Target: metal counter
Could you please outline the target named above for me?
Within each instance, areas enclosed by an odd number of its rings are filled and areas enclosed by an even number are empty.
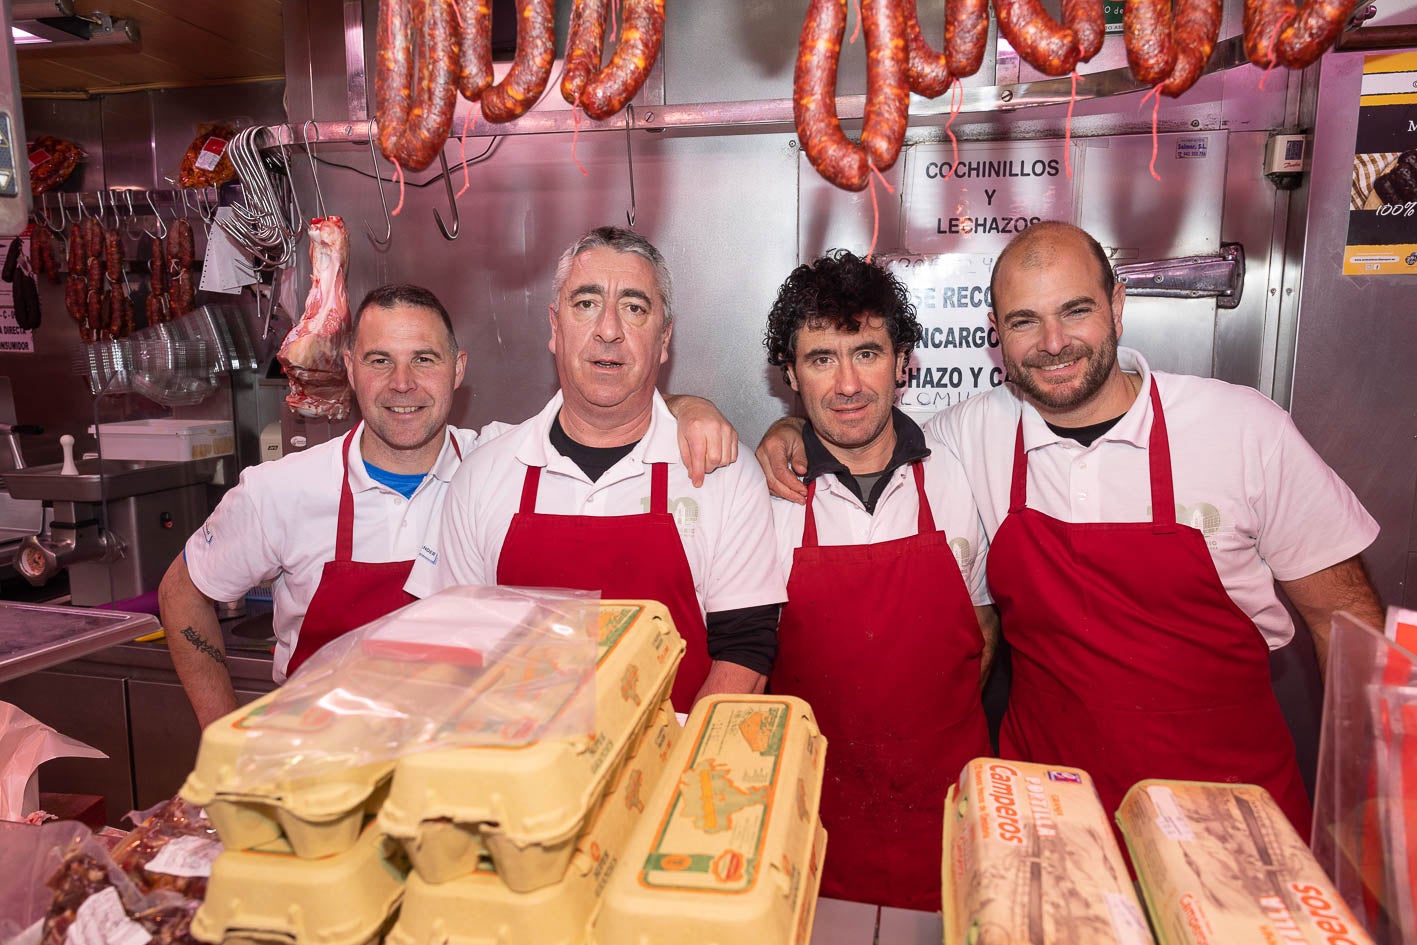
[[[14,679],[32,672],[83,657],[150,632],[159,626],[157,619],[151,615],[50,605],[24,604],[0,601],[0,681]]]

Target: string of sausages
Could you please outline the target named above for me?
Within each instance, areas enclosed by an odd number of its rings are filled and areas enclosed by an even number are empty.
[[[809,0],[794,73],[794,120],[804,153],[823,178],[845,190],[860,191],[868,185],[871,169],[886,171],[894,164],[904,139],[910,92],[933,99],[978,70],[987,44],[990,0],[945,0],[945,50],[937,53],[922,36],[915,0],[860,0],[867,55],[867,91],[860,142],[851,141],[842,130],[835,103],[836,74],[847,20],[847,0]],[[1218,41],[1224,0],[1175,0],[1135,0],[1124,0],[1123,31],[1129,67],[1138,80],[1173,98],[1183,94],[1201,77]],[[1066,76],[1101,50],[1105,30],[1103,0],[1061,0],[1061,23],[1048,13],[1040,0],[992,0],[1000,36],[1035,70],[1050,76]],[[1245,0],[1243,30],[1249,61],[1265,69],[1276,64],[1297,69],[1310,65],[1333,44],[1350,16],[1352,3],[1344,0]]]
[[[491,0],[381,0],[376,37],[375,101],[380,149],[398,168],[419,171],[429,166],[442,150],[451,131],[458,96],[479,104],[483,119],[501,124],[517,119],[535,105],[549,84],[555,57],[555,0],[516,0],[517,40],[515,59],[501,82],[492,83]],[[608,118],[622,110],[642,87],[657,59],[662,45],[665,19],[664,0],[621,0],[620,38],[609,62],[602,67],[609,0],[576,0],[572,11],[561,94],[596,120]]]
[[[64,286],[66,311],[77,324],[83,342],[125,337],[136,329],[135,307],[126,281],[123,237],[118,229],[104,226],[98,219],[91,217],[73,223],[68,233]],[[195,284],[193,270],[195,257],[192,227],[186,219],[178,219],[169,227],[166,238],[152,237],[150,247],[150,287],[144,307],[148,326],[170,321],[194,308]],[[46,237],[33,236],[32,255],[37,269],[53,281],[58,282],[58,265]]]

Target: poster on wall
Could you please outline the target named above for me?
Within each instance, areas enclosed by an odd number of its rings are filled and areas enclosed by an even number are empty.
[[[1343,263],[1344,275],[1417,274],[1417,52],[1365,57],[1350,192],[1349,224]]]
[[[897,391],[897,407],[921,421],[939,410],[1003,384],[1002,359],[998,349],[998,337],[988,323],[990,275],[995,258],[993,254],[952,254],[929,256],[887,256],[879,259],[908,289],[925,334],[907,364],[907,384]]]
[[[16,319],[13,304],[13,288],[10,283],[0,282],[0,353],[33,353],[35,349],[33,331],[21,327]],[[2,241],[0,245],[0,258],[9,251],[10,241]]]
[[[961,143],[956,151],[949,143],[916,145],[909,150],[903,181],[903,245],[913,253],[997,253],[1018,233],[1039,220],[1072,219],[1072,181],[1066,176],[1064,143],[1060,141]]]

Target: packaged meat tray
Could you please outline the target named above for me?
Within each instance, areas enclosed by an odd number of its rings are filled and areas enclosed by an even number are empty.
[[[667,699],[622,768],[585,833],[578,839],[568,872],[560,882],[524,894],[510,890],[485,859],[477,870],[446,883],[432,883],[416,871],[410,875],[398,921],[385,938],[387,945],[505,945],[524,942],[539,945],[583,945],[607,882],[621,862],[625,841],[664,771],[666,761],[679,736],[680,725]]]
[[[351,768],[338,779],[273,784],[260,791],[237,790],[236,766],[251,723],[259,719],[263,727],[278,723],[286,716],[292,726],[309,723],[300,704],[273,705],[279,689],[214,722],[204,730],[194,770],[185,781],[179,794],[184,800],[203,808],[226,848],[237,850],[249,849],[284,837],[299,857],[325,857],[349,848],[358,838],[366,815],[375,812],[386,794],[393,761]]]
[[[1080,769],[986,758],[969,761],[946,798],[942,895],[945,945],[1025,945],[1149,945],[1153,941],[1112,829],[1089,775]]]
[[[226,850],[213,861],[206,899],[192,920],[191,933],[204,943],[265,942],[299,945],[362,945],[377,942],[403,895],[407,868],[398,846],[381,835],[371,820],[352,847],[336,855],[315,859],[298,857],[284,841],[276,841],[253,850]]]
[[[1265,942],[1317,945],[1372,945],[1372,940],[1359,925],[1285,815],[1262,787],[1242,784],[1149,780],[1134,785],[1125,796],[1116,817],[1128,846],[1160,945],[1220,945],[1224,943]]]
[[[388,796],[378,815],[382,831],[403,841],[418,874],[431,882],[445,882],[475,870],[482,852],[489,854],[502,881],[515,892],[530,892],[562,880],[575,852],[576,842],[642,732],[668,694],[685,647],[666,608],[653,601],[602,601],[595,680],[595,735],[549,738],[516,747],[482,746],[409,755],[398,762]]]
[[[806,702],[789,696],[719,696],[705,697],[694,707],[662,780],[629,839],[622,867],[612,877],[590,939],[598,945],[677,945],[751,943],[755,945],[805,945],[810,937],[826,840],[818,816],[826,743]]]

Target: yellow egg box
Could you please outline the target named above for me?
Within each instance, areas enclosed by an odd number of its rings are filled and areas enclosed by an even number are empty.
[[[444,883],[475,871],[483,854],[490,856],[501,879],[512,890],[525,893],[559,882],[566,873],[581,834],[661,702],[667,698],[685,646],[664,606],[651,601],[603,601],[601,610],[600,649],[595,678],[595,731],[593,735],[544,739],[518,747],[473,747],[409,755],[398,762],[387,797],[378,814],[380,829],[403,842],[419,876],[433,883]]]
[[[625,764],[583,835],[577,841],[569,869],[559,882],[528,892],[513,892],[486,862],[477,870],[447,882],[435,883],[415,870],[410,876],[397,924],[386,935],[386,945],[507,945],[524,942],[539,945],[583,945],[608,880],[622,860],[624,844],[650,793],[660,781],[670,753],[679,736],[680,726],[670,703],[666,699]]]
[[[804,945],[809,940],[826,841],[818,817],[826,743],[806,702],[786,696],[711,696],[696,704],[661,782],[628,841],[622,867],[612,876],[590,938],[597,945],[685,945],[752,942],[756,945]]]

